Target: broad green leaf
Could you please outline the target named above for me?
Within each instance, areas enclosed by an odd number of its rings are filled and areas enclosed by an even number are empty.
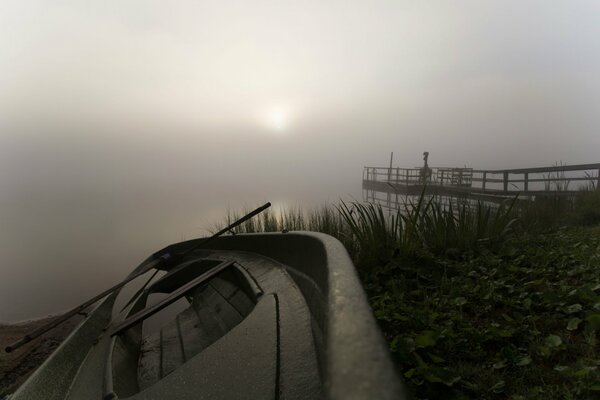
[[[496,335],[500,337],[505,338],[511,337],[513,336],[513,332],[511,330],[505,329],[494,329],[492,332]]]
[[[436,343],[437,339],[437,335],[434,331],[426,330],[417,335],[415,339],[415,344],[420,347],[427,347],[434,346]]]
[[[495,393],[499,393],[504,391],[505,387],[505,381],[502,380],[493,385],[490,390]]]
[[[549,347],[545,346],[541,346],[539,349],[539,354],[545,357],[546,357],[550,356],[552,353],[551,349]]]
[[[600,329],[600,314],[591,314],[586,317],[587,322],[588,320],[588,328],[594,331]]]
[[[583,368],[573,373],[573,376],[576,378],[583,378],[588,376],[590,370],[587,368]]]
[[[507,366],[506,360],[501,360],[493,364],[493,368],[495,369],[499,369],[503,368]]]
[[[530,389],[529,390],[528,392],[531,397],[544,393],[544,391],[543,387],[539,386],[535,386]]]
[[[468,381],[462,380],[461,385],[466,388],[471,390],[476,391],[480,389],[479,385],[478,385],[475,383]]]
[[[566,311],[571,314],[572,313],[578,312],[582,310],[582,308],[581,304],[576,303],[571,305],[566,308]]]
[[[568,366],[560,365],[556,365],[554,368],[555,371],[561,372],[561,373],[569,370],[571,368]]]
[[[455,299],[455,304],[458,306],[462,306],[467,303],[467,300],[463,297],[459,297]]]
[[[417,352],[414,352],[412,353],[417,363],[417,366],[420,368],[418,369],[424,370],[428,368],[429,368],[429,366],[420,356]]]
[[[404,373],[404,377],[409,378],[410,378],[417,372],[417,368],[413,368]]]
[[[515,364],[515,365],[520,366],[524,366],[529,365],[532,361],[532,359],[528,356],[522,356]]]
[[[397,320],[405,322],[412,320],[409,317],[401,315],[402,314],[395,313],[393,316],[394,319]]]
[[[442,383],[448,386],[452,386],[456,382],[460,381],[461,377],[446,368],[435,367],[427,370],[424,374],[426,380],[433,383]]]
[[[413,352],[415,348],[414,341],[412,338],[405,338],[400,336],[396,336],[390,343],[390,350],[396,354],[399,358],[401,362],[405,362],[409,360],[409,355]]]
[[[545,340],[545,344],[549,347],[557,347],[561,345],[562,344],[562,340],[559,336],[555,335],[548,335]]]
[[[431,360],[435,363],[441,363],[445,362],[445,358],[444,360],[443,358],[431,353],[428,353],[429,356]]]
[[[596,382],[592,384],[591,384],[589,388],[592,391],[600,391],[600,382]]]
[[[581,322],[582,322],[582,320],[576,317],[569,319],[569,321],[566,329],[570,331],[576,330]]]

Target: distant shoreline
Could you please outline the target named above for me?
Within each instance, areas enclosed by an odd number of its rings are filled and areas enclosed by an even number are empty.
[[[61,313],[55,313],[57,314],[52,314],[44,316],[29,318],[21,320],[13,321],[0,321],[0,327],[12,326],[25,325],[33,323],[44,320],[48,320],[63,314]]]
[[[0,326],[9,326],[27,324],[31,323],[35,323],[42,320],[49,320],[56,317],[63,315],[72,309],[69,309],[58,310],[50,314],[43,315],[31,317],[26,318],[12,321],[0,321]]]
[[[58,317],[63,314],[54,315],[14,322],[0,322],[0,399],[5,395],[12,393],[33,373],[73,330],[81,321],[83,317],[79,315],[72,317],[64,323],[35,339],[11,353],[5,353],[4,348],[8,345],[18,340],[31,331]]]

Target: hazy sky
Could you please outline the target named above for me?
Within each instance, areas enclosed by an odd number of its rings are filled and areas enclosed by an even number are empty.
[[[212,1],[1,1],[0,6],[0,265],[0,321],[23,318],[63,309],[114,282],[161,245],[201,233],[231,207],[254,206],[267,200],[282,204],[312,205],[359,195],[362,165],[386,165],[393,150],[397,166],[419,166],[423,150],[430,151],[430,165],[487,168],[542,166],[561,161],[570,164],[600,162],[600,1],[559,1]]]

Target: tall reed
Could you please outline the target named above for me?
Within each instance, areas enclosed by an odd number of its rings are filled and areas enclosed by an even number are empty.
[[[472,250],[483,243],[489,246],[497,243],[507,235],[516,221],[513,212],[516,198],[509,202],[501,204],[498,208],[479,202],[473,206],[467,202],[454,206],[450,203],[447,209],[437,202],[429,202],[427,209],[420,216],[418,229],[425,245],[429,251],[435,254],[445,253],[449,250],[461,251]]]
[[[325,206],[306,212],[298,208],[283,209],[278,215],[268,209],[257,218],[249,220],[236,229],[236,233],[271,232],[287,230],[311,230],[329,234],[339,239],[346,247],[359,266],[381,266],[396,258],[409,259],[417,259],[426,254],[445,254],[449,251],[462,252],[475,249],[482,244],[488,246],[498,242],[510,232],[515,221],[513,210],[516,199],[497,208],[479,202],[474,207],[466,203],[455,206],[451,204],[447,207],[422,194],[417,201],[405,204],[403,209],[387,215],[382,206],[377,204],[356,202],[347,203],[343,201],[335,206]],[[232,211],[228,216],[227,223],[239,218],[240,214]]]

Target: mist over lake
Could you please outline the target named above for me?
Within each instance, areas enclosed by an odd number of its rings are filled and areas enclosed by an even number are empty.
[[[0,322],[36,317],[68,309],[120,280],[149,255],[169,243],[204,235],[231,210],[241,211],[271,200],[274,208],[301,206],[306,209],[342,199],[361,199],[361,177],[363,165],[386,166],[393,150],[395,166],[420,167],[424,150],[430,152],[430,165],[484,168],[510,168],[598,162],[600,143],[600,51],[599,2],[585,2],[435,2],[424,5],[411,2],[231,2],[210,4],[184,1],[174,5],[142,2],[81,4],[76,2],[7,1],[0,15],[0,215]]]
[[[3,160],[3,169],[12,173],[3,175],[1,202],[2,227],[0,245],[3,258],[2,266],[0,320],[11,321],[53,313],[69,308],[118,281],[147,256],[167,244],[205,235],[218,223],[225,220],[228,210],[240,212],[271,200],[275,213],[283,207],[314,206],[334,202],[341,198],[360,198],[360,163],[341,175],[315,151],[309,160],[318,162],[318,167],[302,161],[286,143],[264,149],[249,143],[228,143],[218,140],[210,141],[183,135],[173,142],[174,134],[156,134],[155,138],[112,135],[41,135],[33,139],[23,135],[13,137],[11,152]]]

